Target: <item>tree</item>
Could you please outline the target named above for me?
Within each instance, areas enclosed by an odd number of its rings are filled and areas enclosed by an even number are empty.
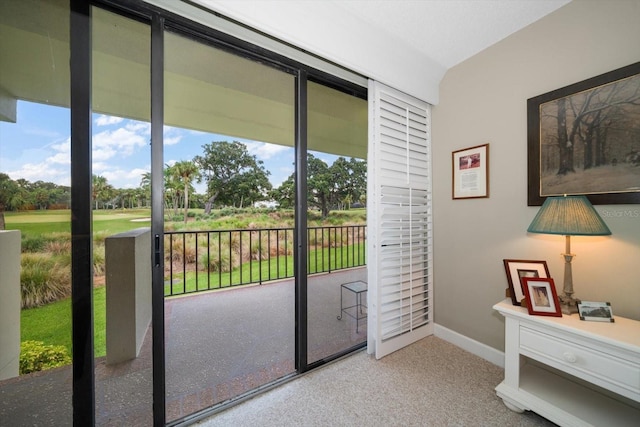
[[[269,172],[265,170],[262,161],[257,160],[255,156],[249,154],[246,146],[238,141],[229,142],[225,141],[217,141],[203,146],[203,155],[194,157],[194,161],[201,171],[201,175],[197,182],[205,180],[207,184],[208,199],[205,205],[205,213],[210,213],[214,203],[219,199],[224,202],[233,203],[239,195],[242,201],[246,195],[252,199],[265,199],[269,189],[268,178]]]
[[[141,189],[142,193],[142,197],[144,197],[145,201],[147,201],[146,205],[148,206],[150,205],[151,195],[151,173],[149,172],[145,172],[141,177],[141,181],[139,187]]]
[[[189,203],[189,191],[193,188],[191,184],[193,180],[199,177],[200,175],[198,168],[195,163],[187,161],[181,161],[174,164],[170,169],[171,172],[176,179],[183,185],[184,203],[184,221],[186,225]]]
[[[173,208],[173,215],[177,215],[179,207],[179,203],[182,196],[182,185],[178,177],[173,172],[171,166],[166,165],[163,171],[164,185],[164,197],[165,209]]]
[[[113,187],[108,183],[106,178],[102,176],[92,175],[92,197],[95,202],[95,210],[99,209],[99,204],[102,203],[104,208],[105,202],[111,200],[115,195],[115,191]]]
[[[320,209],[323,219],[327,217],[331,209],[336,207],[348,209],[351,203],[355,200],[366,203],[366,162],[352,158],[350,160],[340,157],[329,167],[325,162],[309,153],[307,157],[307,177],[308,207]],[[287,178],[279,187],[271,192],[271,197],[278,203],[281,208],[292,208],[295,200],[295,173]]]
[[[334,191],[332,204],[339,204],[341,209],[349,209],[351,203],[355,200],[359,200],[362,194],[366,194],[366,162],[352,158],[348,160],[340,156],[330,167],[330,171],[334,185]]]
[[[8,175],[4,173],[0,173],[0,230],[5,230],[5,221],[4,214],[5,208],[10,205],[10,201],[16,192],[17,185]]]
[[[542,136],[552,144],[554,138],[557,145],[557,175],[564,175],[575,171],[581,158],[583,170],[607,164],[607,155],[613,158],[624,157],[629,144],[636,142],[632,135],[623,135],[620,130],[632,128],[637,121],[640,103],[640,84],[637,77],[635,77],[583,91],[567,97],[558,98],[555,102],[550,102],[543,106],[544,117],[551,120],[542,129],[547,134]]]
[[[334,188],[333,177],[327,164],[322,160],[309,153],[307,155],[307,177],[308,203],[310,207],[318,208],[321,212],[322,218],[326,218],[329,213],[331,205],[331,199]]]
[[[273,189],[270,193],[271,199],[275,201],[281,209],[290,209],[294,208],[295,202],[295,174],[291,174],[278,188]]]
[[[350,171],[351,169],[350,178],[350,187],[353,200],[363,201],[363,198],[366,202],[367,182],[367,162],[363,160],[359,160],[352,157],[349,161]]]
[[[241,208],[245,206],[252,206],[255,202],[267,199],[272,186],[268,179],[269,172],[257,170],[250,170],[245,173],[238,175],[229,181],[228,187],[234,190],[230,192],[225,192],[219,201],[223,203]]]

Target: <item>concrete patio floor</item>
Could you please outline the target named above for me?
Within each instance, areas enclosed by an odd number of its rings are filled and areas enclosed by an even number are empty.
[[[271,283],[171,298],[165,301],[165,321],[166,401],[167,421],[175,420],[222,402],[294,372],[294,288],[293,279]],[[138,359],[108,366],[104,357],[96,359],[96,422],[102,426],[139,426],[152,425],[152,377],[151,334],[149,329]],[[9,420],[9,426],[59,426],[72,424],[71,396],[72,376],[70,366],[0,381],[0,420]],[[356,320],[346,315],[339,321],[341,284],[358,280],[366,281],[366,268],[356,268],[308,277],[308,358],[311,363],[366,341],[366,321],[361,320],[356,334]],[[354,294],[344,292],[345,304],[354,304]]]

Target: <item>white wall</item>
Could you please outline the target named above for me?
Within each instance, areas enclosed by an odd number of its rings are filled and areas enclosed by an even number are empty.
[[[564,240],[562,236],[527,235],[526,230],[539,207],[527,207],[527,142],[526,99],[640,61],[640,1],[574,1],[448,71],[440,85],[440,103],[433,110],[433,121],[435,268],[435,317],[436,323],[495,348],[503,349],[504,325],[501,317],[493,312],[492,305],[503,298],[507,282],[502,262],[503,258],[546,260],[553,278],[562,284]],[[575,296],[584,300],[611,301],[614,314],[640,320],[640,205],[596,205],[612,232],[612,237],[572,237],[572,252],[576,253],[573,268]],[[490,197],[486,199],[451,200],[451,151],[490,142]]]
[[[21,306],[20,271],[21,232],[17,230],[0,230],[0,351],[0,380],[17,377],[19,373]]]

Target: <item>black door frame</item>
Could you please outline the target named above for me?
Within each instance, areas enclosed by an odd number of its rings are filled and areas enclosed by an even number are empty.
[[[163,169],[164,81],[164,32],[169,28],[235,54],[273,66],[295,76],[295,155],[296,159],[295,258],[296,271],[295,284],[295,367],[298,375],[332,360],[363,346],[357,346],[311,364],[307,360],[307,235],[297,231],[306,228],[307,218],[306,182],[307,170],[307,82],[312,81],[363,99],[367,99],[367,88],[349,82],[304,64],[138,0],[70,0],[70,67],[71,149],[72,325],[73,365],[73,425],[95,425],[95,380],[93,342],[92,206],[91,195],[92,179],[91,156],[91,8],[95,6],[149,24],[151,35],[151,171]],[[166,426],[165,405],[164,300],[163,271],[163,217],[153,212],[163,212],[163,173],[152,173],[152,294],[153,418],[155,426]]]

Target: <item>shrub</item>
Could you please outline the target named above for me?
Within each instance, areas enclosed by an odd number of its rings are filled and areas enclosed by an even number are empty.
[[[266,243],[258,241],[253,243],[250,252],[250,260],[267,260],[269,257],[268,251],[265,250]]]
[[[52,250],[57,253],[61,253],[67,250],[70,252],[71,242],[71,234],[67,232],[58,232],[56,233],[51,233],[32,235],[22,235],[21,243],[22,253],[34,253]]]
[[[21,349],[19,361],[19,372],[21,375],[71,364],[71,359],[65,347],[61,345],[46,345],[40,341],[25,341],[21,343]]]
[[[102,230],[104,231],[100,231],[93,233],[93,244],[96,245],[104,245],[105,243],[106,238],[114,234],[107,230]]]
[[[65,256],[71,253],[71,240],[61,240],[55,239],[57,240],[52,240],[48,242],[44,245],[44,252],[51,253],[55,255],[61,255]]]
[[[27,308],[39,306],[64,298],[70,295],[71,291],[70,281],[71,279],[70,266],[62,266],[56,262],[53,256],[46,254],[22,254],[21,261],[21,272],[20,276],[22,304],[22,308]]]
[[[223,250],[220,254],[217,247],[211,247],[210,250],[209,255],[205,252],[200,255],[200,264],[202,271],[219,272],[227,273],[231,271],[231,264],[228,251]]]
[[[99,276],[104,275],[106,270],[105,265],[105,245],[96,245],[93,249],[93,270],[94,274]]]
[[[22,253],[28,253],[41,252],[44,248],[48,240],[42,235],[29,236],[23,235],[21,242]]]

